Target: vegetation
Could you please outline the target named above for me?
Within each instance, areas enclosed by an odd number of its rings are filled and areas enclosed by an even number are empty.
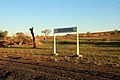
[[[105,65],[110,64],[116,66],[120,66],[120,41],[119,43],[120,39],[118,36],[120,35],[119,33],[110,35],[109,36],[110,41],[103,40],[106,39],[108,36],[108,35],[105,35],[97,37],[89,37],[91,36],[85,37],[80,37],[80,54],[84,55],[83,56],[83,58],[79,58],[73,57],[76,53],[76,36],[72,37],[70,35],[62,36],[56,36],[57,46],[57,53],[60,55],[56,56],[49,56],[49,54],[53,53],[53,37],[49,37],[49,35],[47,40],[45,40],[41,39],[40,35],[39,37],[38,35],[36,40],[38,40],[39,38],[39,42],[42,42],[42,45],[37,45],[37,48],[35,49],[31,49],[32,43],[31,37],[26,36],[24,33],[20,32],[19,32],[14,36],[10,37],[6,37],[6,40],[9,42],[14,44],[12,44],[13,46],[3,48],[0,48],[0,52],[4,54],[4,55],[13,54],[30,55],[28,56],[44,57],[43,61],[44,60],[53,61],[53,60],[58,61],[78,62],[83,63],[88,63],[98,65]],[[26,45],[21,45],[24,44]],[[29,44],[30,42],[31,44]],[[17,44],[19,45],[16,45]]]
[[[50,29],[46,29],[44,30],[40,33],[44,33],[45,36],[48,36],[50,34],[51,30]]]
[[[118,34],[118,30],[116,28],[113,32],[113,34]]]
[[[16,43],[17,41],[18,45],[22,45],[24,43],[28,41],[28,37],[23,33],[22,32],[18,32],[17,34],[16,32]]]
[[[10,42],[7,46],[2,45],[2,47],[0,47],[0,55],[1,65],[0,70],[1,68],[0,75],[0,79],[5,80],[21,80],[44,79],[42,80],[50,79],[59,80],[64,79],[62,80],[72,79],[76,80],[75,79],[79,80],[84,79],[91,80],[100,79],[98,80],[109,79],[120,79],[120,70],[119,72],[120,66],[120,39],[118,36],[119,34],[113,34],[109,35],[109,37],[110,41],[106,41],[106,38],[108,38],[108,35],[93,37],[91,35],[87,37],[80,37],[80,49],[79,47],[80,53],[78,54],[83,55],[83,57],[79,57],[75,56],[77,52],[76,43],[76,36],[71,37],[71,35],[61,36],[56,36],[56,40],[57,54],[59,55],[52,55],[54,51],[53,46],[53,36],[48,36],[46,40],[42,39],[44,37],[42,36],[36,36],[36,41],[43,43],[39,45],[37,45],[37,48],[31,48],[32,44],[31,36],[30,38],[23,33],[20,32],[15,35],[11,37],[6,36],[5,41]],[[15,43],[11,45],[10,44],[10,43]],[[28,40],[29,42],[26,41]],[[4,43],[6,42],[1,42]],[[23,77],[24,74],[24,79]]]
[[[4,40],[7,35],[8,35],[8,31],[0,31],[0,39]]]
[[[92,33],[88,32],[85,34],[89,37],[91,34]]]
[[[57,40],[57,53],[60,55],[56,56],[49,56],[50,53],[53,53],[53,41],[47,40],[47,42],[42,41],[44,45],[37,46],[37,48],[35,49],[30,48],[30,46],[16,46],[8,48],[0,48],[0,52],[4,54],[5,55],[14,54],[18,54],[23,56],[26,55],[32,56],[30,57],[36,56],[37,60],[39,57],[43,57],[42,61],[43,60],[52,61],[56,60],[54,61],[61,61],[74,62],[87,63],[97,65],[107,65],[109,64],[113,66],[120,66],[120,42],[119,45],[116,43],[110,43],[96,42],[92,43],[92,42],[88,44],[86,43],[80,43],[80,54],[84,55],[83,56],[83,58],[79,58],[73,57],[76,53],[76,44],[71,44],[72,42],[72,39],[70,43],[70,39],[67,44],[65,43],[60,43],[64,41],[59,40],[58,42]]]

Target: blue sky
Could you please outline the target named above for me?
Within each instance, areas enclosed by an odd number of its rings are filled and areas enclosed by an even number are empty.
[[[9,34],[12,35],[16,33],[17,32],[22,32],[29,33],[29,28],[33,26],[36,35],[42,35],[41,32],[42,30],[46,29],[50,29],[53,31],[54,28],[62,28],[67,27],[78,26],[79,30],[80,33],[85,32],[90,32],[107,31],[116,29],[120,29],[120,0],[0,0],[0,30],[5,30],[9,31]],[[52,36],[52,33],[51,34]]]

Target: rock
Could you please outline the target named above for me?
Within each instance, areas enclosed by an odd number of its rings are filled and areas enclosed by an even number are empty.
[[[8,58],[13,59],[20,59],[22,57],[19,55],[9,55]]]

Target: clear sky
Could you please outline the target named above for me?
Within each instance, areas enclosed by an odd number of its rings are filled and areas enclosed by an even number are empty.
[[[61,28],[67,27],[78,26],[79,28],[79,32],[88,32],[107,31],[116,29],[120,29],[120,0],[0,0],[0,30],[8,30],[10,35],[17,33],[15,32],[24,32],[29,33],[29,28],[33,26],[36,35],[42,35],[41,32],[42,30],[46,29],[50,29],[53,31],[54,28],[58,28],[63,27]],[[52,36],[52,33],[51,34]]]

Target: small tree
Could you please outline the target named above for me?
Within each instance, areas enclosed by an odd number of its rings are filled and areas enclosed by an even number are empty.
[[[89,37],[91,34],[92,33],[88,32],[85,34]]]
[[[46,29],[44,30],[40,33],[44,33],[46,37],[47,36],[50,34],[51,30],[50,29]]]
[[[23,42],[26,38],[27,37],[23,34],[25,33],[19,32],[17,33],[16,34],[16,40],[20,46],[21,45],[22,45]]]
[[[0,39],[3,39],[3,41],[8,34],[8,31],[0,31]]]
[[[113,34],[117,34],[118,32],[118,30],[116,28],[113,32]]]

